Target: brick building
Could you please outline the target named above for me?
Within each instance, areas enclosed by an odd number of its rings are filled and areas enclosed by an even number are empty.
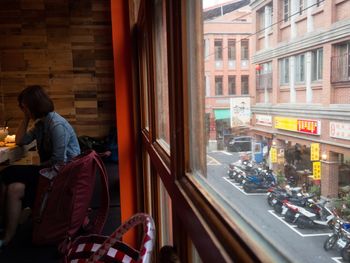
[[[253,50],[252,63],[256,66],[251,77],[255,88],[252,89],[253,134],[259,140],[268,140],[272,149],[270,156],[274,169],[282,170],[286,163],[291,163],[296,166],[296,171],[299,181],[312,185],[321,185],[321,195],[328,197],[336,197],[342,187],[350,184],[350,69],[349,65],[350,43],[350,1],[338,0],[333,1],[307,0],[303,1],[289,0],[275,0],[269,1],[253,0],[250,5],[252,9],[254,32],[258,32],[251,39]]]
[[[205,84],[206,118],[208,142],[209,149],[223,149],[224,145],[224,137],[233,133],[235,128],[244,127],[246,123],[234,123],[233,115],[246,114],[250,121],[250,97],[249,95],[251,63],[249,59],[251,52],[251,48],[249,36],[252,32],[251,13],[249,5],[249,1],[244,0],[242,1],[233,1],[217,6],[205,9],[203,14],[204,22],[204,46],[205,68]]]

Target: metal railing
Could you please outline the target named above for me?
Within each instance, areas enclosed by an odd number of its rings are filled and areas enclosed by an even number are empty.
[[[338,56],[335,56],[331,57],[331,79],[332,83],[350,81],[350,64],[349,66],[350,58],[350,54],[346,52],[346,54]]]
[[[256,89],[260,90],[261,89],[272,89],[272,73],[267,73],[263,74],[260,74],[256,76]]]

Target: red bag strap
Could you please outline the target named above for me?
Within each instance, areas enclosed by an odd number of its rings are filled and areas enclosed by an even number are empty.
[[[101,202],[98,212],[93,222],[89,223],[92,227],[91,233],[101,233],[107,217],[109,208],[109,202],[110,200],[109,195],[108,178],[105,166],[100,156],[95,152],[94,157],[94,159],[97,165],[99,171],[102,189],[100,198]]]
[[[143,224],[143,230],[144,232],[142,242],[139,251],[139,257],[138,262],[150,262],[150,258],[152,250],[153,250],[155,234],[155,227],[154,222],[151,216],[147,214],[142,213],[138,213],[133,216],[128,220],[117,228],[104,242],[95,253],[91,255],[87,262],[94,263],[99,262],[99,261],[117,241],[119,241],[124,234],[131,229],[137,225]]]

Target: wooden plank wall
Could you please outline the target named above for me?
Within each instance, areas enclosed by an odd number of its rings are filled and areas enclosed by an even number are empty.
[[[48,91],[55,104],[55,110],[69,120],[75,129],[78,135],[87,135],[95,137],[105,137],[115,122],[115,103],[110,5],[110,0],[1,0],[0,15],[0,127],[7,118],[14,118],[9,122],[10,132],[14,132],[22,115],[17,106],[17,95],[27,85],[38,84],[44,86]]]

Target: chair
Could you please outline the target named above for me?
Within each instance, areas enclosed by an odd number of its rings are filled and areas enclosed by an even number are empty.
[[[137,213],[121,225],[109,236],[96,235],[82,236],[78,237],[71,245],[63,261],[67,263],[95,262],[93,263],[102,262],[113,262],[117,263],[121,262],[140,263],[150,263],[155,240],[155,226],[152,217],[143,213]],[[139,224],[143,224],[143,236],[139,251],[134,249],[121,241],[122,236],[128,231]]]

